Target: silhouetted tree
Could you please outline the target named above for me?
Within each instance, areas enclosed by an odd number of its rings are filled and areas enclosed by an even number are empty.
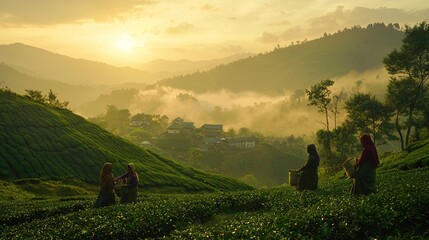
[[[310,90],[305,90],[309,101],[308,105],[312,106],[316,106],[319,112],[324,113],[325,116],[326,132],[322,134],[322,133],[318,134],[326,139],[323,141],[327,151],[329,153],[331,152],[330,139],[330,135],[329,114],[330,104],[332,100],[330,96],[332,92],[328,88],[334,84],[334,81],[330,80],[331,79],[326,79],[312,86],[311,86]]]
[[[346,101],[345,106],[348,115],[348,119],[349,123],[355,127],[355,129],[361,133],[365,132],[371,134],[374,140],[374,144],[378,140],[384,140],[392,138],[393,125],[391,122],[392,111],[375,97],[374,95],[362,93],[358,93],[353,95],[350,99]]]
[[[340,102],[344,100],[345,99],[347,95],[345,92],[341,91],[340,93],[336,94],[333,95],[330,106],[330,109],[329,109],[332,114],[332,118],[334,122],[334,131],[337,127],[337,118],[340,113]]]
[[[429,75],[429,26],[425,21],[412,27],[405,26],[405,35],[400,50],[396,49],[390,53],[382,60],[389,74],[393,75],[392,78],[391,84],[397,84],[397,86],[392,86],[392,88],[397,88],[401,84],[406,82],[413,83],[407,91],[409,95],[407,95],[408,99],[403,99],[408,103],[400,104],[407,106],[402,108],[396,113],[405,117],[405,139],[401,144],[406,146],[409,142],[410,134],[413,127],[416,127],[415,115],[419,112],[419,105],[427,91]],[[391,90],[392,97],[397,97],[402,93]],[[401,125],[398,123],[397,128]]]
[[[404,150],[405,146],[405,140],[403,134],[403,126],[406,125],[401,122],[401,116],[407,116],[410,109],[410,98],[415,92],[417,87],[416,82],[410,79],[406,78],[400,79],[392,78],[389,82],[385,99],[387,105],[393,109],[394,113],[394,121],[395,129],[399,137],[401,144],[401,149]]]
[[[27,92],[26,96],[32,100],[37,102],[44,103],[44,97],[41,91],[37,90],[32,90],[26,89],[25,91]]]
[[[26,89],[27,94],[26,96],[30,99],[34,101],[52,106],[63,108],[65,108],[68,106],[69,102],[65,101],[64,102],[60,102],[55,93],[50,89],[48,95],[43,95],[41,91],[37,90],[30,90]]]

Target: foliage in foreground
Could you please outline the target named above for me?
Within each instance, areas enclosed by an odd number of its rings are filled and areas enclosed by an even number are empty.
[[[181,239],[279,239],[283,238],[300,239],[304,238],[329,239],[406,238],[428,238],[429,216],[429,168],[423,168],[403,172],[398,170],[378,173],[378,193],[367,196],[350,196],[348,192],[351,182],[346,179],[322,182],[320,190],[299,192],[288,186],[272,189],[228,193],[181,195],[144,194],[135,205],[119,205],[98,209],[91,208],[94,198],[74,199],[61,203],[53,201],[33,201],[27,204],[8,204],[9,211],[1,215],[0,239],[123,239],[146,238]],[[12,215],[14,219],[12,224],[5,224]]]

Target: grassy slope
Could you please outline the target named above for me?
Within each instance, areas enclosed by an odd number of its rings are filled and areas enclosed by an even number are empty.
[[[393,154],[390,156],[385,158],[381,160],[380,170],[397,169],[405,170],[429,166],[429,139],[413,143],[407,146],[406,151],[401,153]]]
[[[11,180],[27,178],[40,178],[55,179],[67,177],[72,177],[94,183],[98,182],[98,174],[103,164],[108,161],[114,163],[114,174],[122,174],[128,162],[134,162],[139,172],[142,185],[148,187],[171,187],[194,191],[203,190],[227,190],[250,189],[247,185],[233,179],[217,175],[208,174],[194,169],[183,167],[170,160],[151,152],[146,151],[122,139],[111,134],[94,124],[88,122],[83,118],[65,109],[54,108],[28,100],[22,96],[1,91],[0,96],[0,179]]]

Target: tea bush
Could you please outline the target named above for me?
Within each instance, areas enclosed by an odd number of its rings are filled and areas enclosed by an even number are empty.
[[[146,239],[150,238],[165,239],[365,239],[408,238],[427,239],[429,223],[429,168],[422,168],[409,171],[390,171],[378,173],[377,178],[378,193],[365,196],[353,196],[349,194],[351,180],[344,179],[322,182],[319,190],[298,192],[294,188],[287,186],[270,189],[224,193],[190,194],[139,194],[138,203],[129,205],[118,205],[97,209],[91,208],[95,198],[73,199],[64,202],[54,201],[32,201],[18,204],[2,203],[1,207],[8,210],[0,215],[1,220],[0,239]]]

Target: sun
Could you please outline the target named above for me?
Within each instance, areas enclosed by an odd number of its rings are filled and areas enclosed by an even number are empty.
[[[134,46],[134,40],[130,37],[128,33],[124,33],[119,37],[117,42],[117,46],[121,51],[128,52],[132,51],[132,50]]]

